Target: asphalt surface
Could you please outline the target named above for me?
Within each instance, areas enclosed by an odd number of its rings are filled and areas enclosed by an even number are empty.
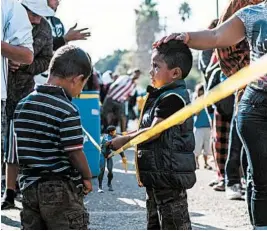
[[[85,197],[85,204],[90,213],[90,229],[101,230],[101,229],[110,230],[139,230],[146,229],[145,189],[137,186],[136,181],[134,164],[134,152],[131,150],[126,152],[129,162],[129,166],[127,174],[123,171],[120,156],[114,157],[114,174],[113,187],[115,191],[109,192],[106,185],[107,178],[105,173],[103,187],[105,193],[97,193],[97,179],[93,180],[94,191]],[[240,229],[251,229],[247,212],[245,201],[232,201],[225,199],[225,192],[214,192],[208,184],[215,176],[215,172],[207,170],[201,169],[197,171],[197,183],[192,189],[188,190],[188,196],[189,208],[193,229],[203,230]],[[19,214],[22,203],[16,202],[17,209],[1,211],[1,229],[20,229],[20,218]]]

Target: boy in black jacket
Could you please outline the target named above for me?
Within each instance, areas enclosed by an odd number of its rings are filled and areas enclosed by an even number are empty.
[[[192,188],[196,181],[195,170],[195,160],[194,153],[195,143],[193,131],[193,120],[192,117],[182,123],[174,126],[145,142],[137,146],[136,161],[138,185],[146,187],[147,195],[147,206],[148,220],[147,229],[152,229],[156,230],[163,229],[191,229],[191,224],[188,209],[186,189]],[[189,97],[184,79],[190,72],[192,65],[192,55],[187,45],[181,42],[173,40],[161,45],[153,50],[151,61],[151,68],[150,72],[153,87],[151,86],[147,87],[148,96],[140,118],[139,130],[134,134],[113,139],[111,144],[114,150],[118,149],[124,144],[137,135],[154,126],[185,106],[190,103]]]

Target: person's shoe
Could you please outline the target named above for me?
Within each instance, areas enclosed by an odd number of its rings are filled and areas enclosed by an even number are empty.
[[[209,186],[212,187],[220,183],[221,182],[217,179],[214,180],[209,183]]]
[[[203,167],[208,170],[212,170],[212,167],[209,165],[207,164]]]
[[[225,185],[224,181],[219,182],[218,184],[213,186],[213,190],[218,191],[225,191]]]
[[[4,200],[1,204],[1,210],[6,210],[10,209],[15,208],[14,200],[13,202],[6,200]]]
[[[108,185],[108,189],[109,187],[108,191],[114,191],[112,185],[110,185],[112,184]]]
[[[97,192],[100,193],[104,193],[104,189],[103,191],[102,186],[99,186]]]
[[[242,193],[240,184],[235,184],[232,186],[226,187],[226,198],[230,200],[238,200],[242,199]]]

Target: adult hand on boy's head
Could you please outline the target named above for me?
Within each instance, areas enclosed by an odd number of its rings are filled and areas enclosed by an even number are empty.
[[[83,189],[83,193],[86,195],[93,190],[91,180],[87,180],[83,179],[83,187],[84,185]]]
[[[159,46],[163,43],[167,43],[171,40],[180,40],[184,42],[186,45],[189,39],[189,34],[187,33],[173,33],[168,36],[165,36],[161,39],[157,41],[152,44],[152,47],[155,48]]]

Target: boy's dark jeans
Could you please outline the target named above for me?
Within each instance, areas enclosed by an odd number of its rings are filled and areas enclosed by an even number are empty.
[[[147,196],[146,202],[147,212],[147,230],[186,230],[191,229],[191,223],[188,210],[187,195],[186,190],[170,189],[156,189],[146,188]]]
[[[229,139],[229,144],[228,155],[225,168],[225,173],[226,185],[229,187],[234,185],[235,184],[240,184],[240,177],[241,179],[240,172],[240,166],[242,166],[244,174],[246,175],[247,167],[246,153],[243,147],[242,141],[241,141],[237,132],[236,121],[236,116],[233,116],[232,122],[231,123]]]
[[[83,200],[84,196],[81,188],[78,189],[71,180],[50,180],[48,181],[38,182],[27,188],[22,192],[23,196],[22,204],[23,208],[21,215],[21,221],[22,229],[49,230],[87,229],[89,222],[89,215],[83,204]]]
[[[264,92],[247,87],[239,105],[239,110],[237,123],[239,132],[247,154],[249,170],[248,178],[252,180],[248,180],[248,195],[251,189],[251,196],[248,200],[248,206],[251,210],[253,225],[258,226],[267,226],[267,152],[267,92]]]

